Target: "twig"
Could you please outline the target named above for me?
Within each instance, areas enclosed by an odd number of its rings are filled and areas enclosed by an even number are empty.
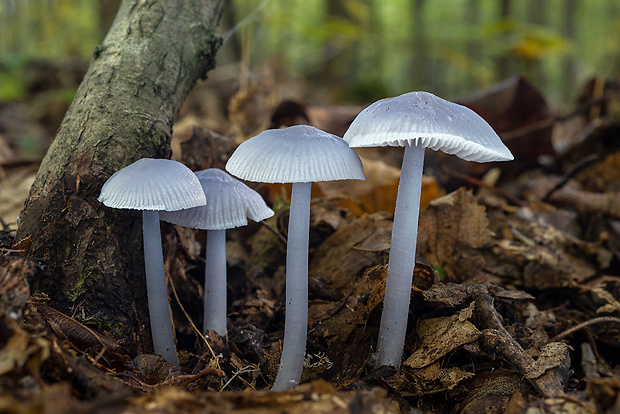
[[[287,246],[287,240],[281,233],[271,226],[265,222],[264,221],[260,221],[259,223],[264,226],[270,231],[277,236],[280,241],[285,245],[283,246]]]
[[[23,249],[16,249],[4,248],[0,248],[0,252],[4,254],[4,253],[13,254],[23,254],[27,251]]]
[[[200,338],[204,341],[208,348],[212,356],[218,363],[219,368],[219,361],[208,341],[199,329],[195,325],[191,317],[186,311],[183,306],[178,296],[173,282],[170,276],[168,271],[166,277],[170,284],[173,294],[177,303],[181,309],[190,324]]]
[[[605,95],[597,99],[593,100],[571,112],[565,115],[555,116],[547,118],[529,125],[499,134],[504,141],[509,140],[548,128],[559,122],[564,122],[576,116],[587,112],[594,107],[606,103],[609,97]]]
[[[614,322],[620,324],[620,318],[614,317],[599,317],[586,321],[574,326],[559,334],[550,339],[550,342],[555,342],[565,338],[582,329],[591,325],[601,323]]]
[[[482,349],[491,354],[497,354],[506,360],[518,370],[543,397],[552,397],[564,395],[561,383],[555,369],[547,369],[543,373],[537,363],[509,333],[503,325],[499,315],[493,303],[493,297],[484,289],[477,289],[472,292],[475,303],[475,314],[477,324],[481,330],[481,335],[478,341]],[[567,359],[568,348],[564,343],[557,344],[566,348],[561,351]]]
[[[574,176],[581,170],[599,159],[599,154],[591,154],[581,159],[576,163],[566,172],[561,180],[555,185],[542,197],[541,201],[547,202],[553,193],[554,193],[561,188]]]
[[[257,370],[257,368],[253,366],[249,365],[247,366],[237,370],[234,374],[224,385],[220,390],[221,391],[222,391],[239,375],[244,373],[253,372]]]
[[[515,197],[498,187],[489,184],[481,180],[451,169],[445,166],[441,166],[442,171],[449,175],[454,177],[465,181],[476,186],[488,189],[500,195],[511,202],[515,205],[521,207],[525,205],[524,202]]]
[[[512,365],[524,376],[537,391],[542,396],[546,398],[565,395],[561,383],[557,377],[554,370],[550,369],[539,375],[536,368],[536,363],[531,356],[529,356],[517,341],[508,334],[498,330],[492,329],[484,329],[479,339],[479,343],[482,349],[491,354],[497,354],[508,361]]]

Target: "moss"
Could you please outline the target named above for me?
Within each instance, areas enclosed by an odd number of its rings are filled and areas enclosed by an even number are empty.
[[[76,284],[69,291],[68,296],[71,302],[75,303],[81,295],[87,293],[88,289],[88,281],[93,282],[97,280],[93,273],[89,272],[84,274],[78,279]]]

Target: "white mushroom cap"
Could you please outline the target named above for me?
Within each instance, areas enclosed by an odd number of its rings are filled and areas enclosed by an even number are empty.
[[[244,180],[271,183],[285,183],[327,181],[351,179],[364,180],[363,167],[359,157],[342,138],[336,136],[307,125],[298,125],[283,129],[273,129],[267,130],[244,142],[233,153],[226,166],[226,170],[232,174]]]
[[[189,208],[206,204],[206,198],[198,179],[190,169],[175,160],[143,158],[123,168],[112,175],[103,186],[98,200],[108,207],[122,209],[171,211]]]
[[[487,162],[492,161],[505,161],[515,159],[511,153],[488,123],[471,109],[445,100],[427,92],[410,92],[397,97],[380,100],[365,108],[355,119],[343,137],[351,147],[402,146],[414,144],[455,155],[467,161]]]
[[[199,180],[204,192],[208,197],[209,201],[207,205],[171,212],[160,212],[160,219],[175,224],[198,229],[211,230],[221,230],[248,225],[247,217],[257,222],[273,216],[274,212],[265,203],[261,196],[255,191],[240,181],[221,170],[213,168],[200,171],[195,173]]]

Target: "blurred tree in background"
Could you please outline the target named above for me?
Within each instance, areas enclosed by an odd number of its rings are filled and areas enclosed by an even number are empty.
[[[386,96],[413,90],[428,90],[452,100],[479,90],[513,74],[524,75],[543,91],[552,104],[561,105],[574,97],[576,86],[592,76],[616,77],[620,71],[620,3],[616,0],[349,0],[230,0],[222,29],[228,40],[220,55],[220,64],[239,62],[244,48],[251,69],[269,68],[280,79],[295,79],[314,85],[305,98],[339,103],[346,102],[364,103]],[[0,0],[0,100],[17,99],[23,91],[20,85],[20,68],[33,59],[89,58],[93,48],[103,38],[118,6],[119,0]]]

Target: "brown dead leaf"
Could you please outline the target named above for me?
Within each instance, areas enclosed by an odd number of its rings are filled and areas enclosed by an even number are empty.
[[[71,318],[56,310],[46,306],[33,300],[32,303],[36,309],[58,337],[67,340],[81,352],[92,351],[99,353],[122,365],[129,361],[127,351],[113,340],[105,335],[96,332],[79,322]]]
[[[463,304],[470,300],[469,294],[463,289],[458,288],[458,286],[450,284],[443,284],[439,283],[434,285],[429,289],[423,293],[424,301],[435,303],[439,303],[451,307],[455,307]]]
[[[539,356],[534,363],[530,366],[525,374],[526,379],[532,379],[537,378],[543,375],[548,371],[554,369],[566,370],[570,365],[570,360],[568,351],[571,349],[568,345],[562,342],[552,342],[545,345],[541,351]],[[567,371],[564,375],[568,375]]]
[[[17,168],[12,171],[7,171],[0,187],[0,217],[8,224],[12,224],[16,223],[18,215],[21,210],[24,206],[24,201],[27,197],[31,186],[35,178],[38,165],[33,165],[24,167]]]
[[[32,413],[60,414],[85,412],[87,411],[92,412],[92,403],[79,400],[75,397],[72,385],[68,381],[50,386],[43,387],[34,395],[25,397],[19,394],[13,395],[4,391],[0,397],[0,412],[21,414]]]
[[[29,356],[30,352],[28,345],[30,341],[30,335],[20,328],[15,321],[4,316],[0,317],[1,334],[0,343],[2,343],[2,347],[0,350],[0,376],[24,366]]]
[[[574,237],[551,225],[540,221],[522,221],[518,219],[521,215],[517,215],[517,219],[512,222],[513,239],[500,239],[491,250],[491,255],[485,255],[487,265],[486,270],[496,275],[515,280],[529,288],[546,289],[544,288],[575,286],[597,274],[599,268],[605,268],[610,265],[612,254],[599,243],[586,242]]]
[[[595,378],[589,383],[586,391],[589,398],[593,404],[598,408],[598,412],[615,413],[620,412],[620,381],[616,378],[611,378]]]
[[[462,188],[454,192],[431,202],[429,208],[421,214],[420,219],[418,238],[418,248],[430,264],[443,266],[449,278],[468,279],[476,276],[484,263],[481,255],[469,250],[481,247],[490,241],[490,233],[488,229],[488,222],[484,207],[478,204],[471,192]]]
[[[400,176],[400,169],[392,166],[381,160],[361,157],[364,168],[365,180],[353,180],[318,182],[317,186],[325,197],[332,198],[338,198],[337,202],[340,206],[348,208],[357,215],[382,211],[392,213],[394,212]],[[424,210],[431,201],[437,199],[445,194],[435,178],[430,176],[423,176],[422,183],[422,192],[420,204],[420,209]]]
[[[476,374],[465,371],[458,367],[443,368],[438,360],[437,361],[428,366],[414,370],[410,373],[422,381],[431,382],[438,382],[442,388],[446,388],[450,390],[454,388],[465,379],[471,378]]]
[[[358,380],[365,370],[367,360],[370,355],[372,343],[376,342],[376,330],[378,326],[378,319],[369,317],[383,301],[387,271],[386,264],[369,268],[358,281],[352,281],[349,294],[337,303],[311,303],[309,311],[309,340],[319,342],[326,345],[327,349],[325,357],[333,364],[323,378],[329,377],[332,382],[345,386]]]
[[[253,392],[226,392],[216,393],[198,392],[190,393],[174,388],[164,388],[160,392],[130,399],[125,409],[128,412],[143,412],[138,410],[148,407],[148,412],[193,413],[218,412],[234,414],[270,414],[339,413],[360,412],[383,413],[400,413],[398,406],[385,398],[385,392],[380,390],[339,392],[329,383],[320,380],[308,384],[304,384],[286,392],[257,391]]]
[[[312,323],[311,330],[315,336],[323,338],[328,344],[337,341],[344,343],[353,343],[354,339],[364,335],[360,329],[368,323],[368,315],[382,302],[385,288],[385,278],[387,274],[387,266],[383,265],[374,267],[365,272],[362,278],[350,286],[351,292],[340,301],[336,303],[329,303],[322,306],[311,305],[309,319]]]
[[[470,414],[487,413],[503,413],[512,395],[516,392],[530,395],[532,391],[527,382],[518,374],[510,371],[499,370],[492,372],[485,372],[477,374],[474,378],[467,382],[467,396],[459,405],[460,410],[457,412]]]
[[[480,114],[506,141],[506,144],[516,158],[513,166],[523,167],[534,165],[536,159],[541,155],[555,154],[551,143],[551,123],[543,128],[526,129],[548,119],[551,114],[544,97],[533,85],[524,78],[519,76],[514,76],[500,82],[488,89],[459,102]],[[475,166],[484,169],[484,165]],[[511,164],[504,166],[511,169]]]
[[[177,368],[166,361],[161,355],[142,354],[135,357],[132,361],[132,365],[135,375],[143,382],[150,385],[154,385],[162,383],[172,377],[180,375],[178,368]]]
[[[310,277],[321,278],[326,281],[340,297],[347,295],[355,284],[355,280],[363,275],[364,270],[374,265],[386,263],[390,241],[392,224],[390,217],[387,213],[376,213],[369,215],[364,215],[339,228],[314,251],[310,262],[309,273]]]
[[[473,301],[469,306],[458,313],[449,317],[444,317],[421,320],[418,326],[417,332],[420,340],[411,356],[405,361],[405,365],[411,368],[422,368],[427,366],[436,361],[440,358],[463,345],[474,341],[480,336],[480,331],[468,320],[472,317],[475,304]]]

